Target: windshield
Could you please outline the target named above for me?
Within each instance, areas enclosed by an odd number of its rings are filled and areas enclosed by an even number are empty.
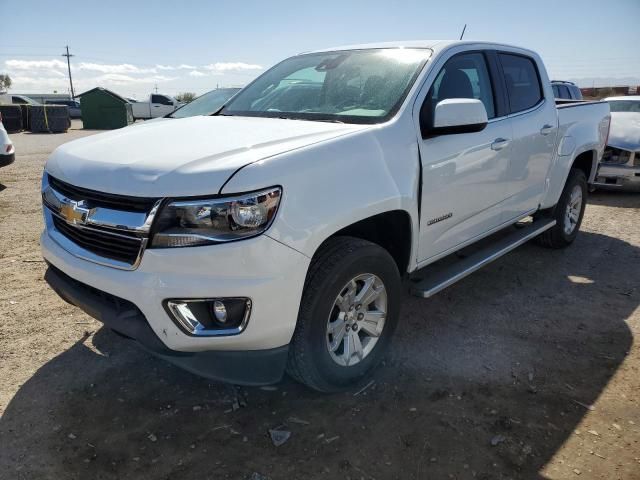
[[[169,118],[182,118],[203,115],[210,115],[218,111],[224,104],[231,97],[241,89],[239,88],[226,88],[222,89],[219,89],[208,92],[195,99],[191,102],[181,107],[169,115]]]
[[[617,100],[615,101],[609,101],[610,107],[610,112],[633,112],[640,113],[640,101],[636,100]]]
[[[394,48],[390,49],[375,49],[306,54],[290,58],[280,63],[262,75],[233,98],[221,111],[221,115],[256,116],[311,120],[337,121],[348,123],[377,123],[387,120],[396,113],[422,67],[431,54],[429,49],[413,49]]]

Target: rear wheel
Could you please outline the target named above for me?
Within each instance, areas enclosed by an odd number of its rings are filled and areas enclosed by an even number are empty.
[[[312,388],[324,392],[339,391],[365,378],[380,361],[389,343],[398,321],[401,290],[400,276],[395,262],[386,250],[371,242],[350,237],[336,237],[327,241],[313,258],[307,277],[296,328],[291,344],[287,370],[291,376]]]
[[[578,169],[571,169],[563,191],[557,205],[545,216],[556,219],[556,225],[542,234],[538,238],[538,242],[545,247],[558,249],[563,248],[571,244],[575,239],[578,233],[583,217],[586,205],[587,197],[587,184],[586,177],[583,171]]]

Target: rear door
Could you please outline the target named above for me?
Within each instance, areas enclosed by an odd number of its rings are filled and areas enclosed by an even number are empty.
[[[504,77],[508,98],[509,116],[513,130],[513,138],[511,156],[505,178],[505,184],[507,188],[508,200],[505,204],[504,217],[505,221],[524,215],[537,209],[542,199],[546,186],[546,180],[555,149],[557,132],[557,112],[550,87],[546,93],[542,85],[548,85],[546,73],[539,68],[535,58],[518,53],[506,52],[498,52],[497,56]]]
[[[429,109],[431,113],[440,100],[455,98],[474,98],[482,101],[487,111],[489,122],[481,132],[441,135],[424,138],[419,135],[419,146],[423,171],[423,179],[421,205],[421,223],[418,259],[420,263],[444,254],[500,225],[502,218],[501,205],[507,195],[504,179],[509,167],[512,132],[510,121],[506,115],[501,86],[496,80],[493,65],[497,62],[489,51],[467,51],[452,56],[433,67],[438,71],[434,79],[425,85],[426,94],[418,96],[418,110]],[[419,112],[414,111],[414,116],[419,116]]]

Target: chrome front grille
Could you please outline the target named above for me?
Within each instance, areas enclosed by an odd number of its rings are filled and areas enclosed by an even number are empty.
[[[57,216],[53,216],[53,226],[62,234],[79,246],[98,255],[106,258],[134,265],[141,252],[143,239],[131,236],[116,234],[108,231],[71,225]]]
[[[149,237],[150,228],[161,201],[160,199],[117,195],[99,192],[70,185],[46,174],[43,178],[42,193],[46,226],[49,236],[63,248],[75,256],[96,263],[122,269],[131,270],[136,268],[140,262]]]

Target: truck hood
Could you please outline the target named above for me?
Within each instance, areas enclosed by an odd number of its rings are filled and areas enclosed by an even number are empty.
[[[636,151],[640,150],[640,113],[632,112],[612,112],[610,129],[608,141],[608,145],[625,150]]]
[[[296,149],[365,129],[371,126],[268,118],[217,116],[199,116],[138,125],[79,139],[63,145],[54,151],[48,160],[45,169],[52,176],[76,186],[109,193],[147,197],[192,196],[217,194],[232,174],[245,165]],[[276,185],[278,178],[265,179],[265,186]]]

